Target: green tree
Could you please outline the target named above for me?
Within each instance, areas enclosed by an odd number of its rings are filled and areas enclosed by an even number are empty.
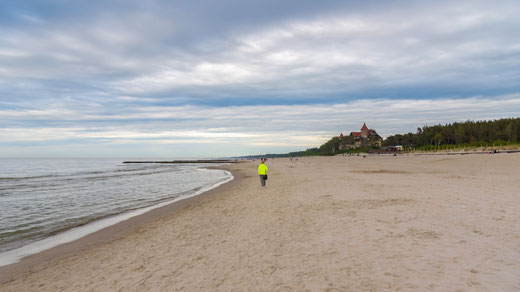
[[[507,125],[505,128],[505,131],[508,136],[508,142],[511,142],[511,138],[513,133],[513,121],[511,120]]]
[[[339,150],[340,140],[340,138],[338,137],[334,137],[328,141],[324,144],[320,146],[319,150],[323,153],[333,153]]]
[[[465,134],[465,130],[463,125],[462,124],[458,124],[455,130],[456,143],[459,144],[465,143],[464,142]]]
[[[341,144],[344,145],[353,145],[355,144],[354,137],[349,135],[350,136],[344,136],[344,137],[340,139]]]
[[[444,139],[443,134],[439,132],[438,134],[437,132],[433,138],[434,143],[435,142],[438,147]]]

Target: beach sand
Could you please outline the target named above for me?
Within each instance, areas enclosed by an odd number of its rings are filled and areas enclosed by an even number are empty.
[[[87,239],[78,239],[76,250],[67,253],[59,246],[53,256],[25,260],[18,264],[1,268],[0,291],[315,291],[520,291],[520,154],[498,154],[494,155],[426,156],[308,157],[291,162],[287,159],[268,160],[269,178],[266,189],[261,190],[255,161],[227,166],[238,177],[234,182],[220,187],[213,192],[153,216],[134,219],[136,224],[122,232],[109,232],[87,245]]]

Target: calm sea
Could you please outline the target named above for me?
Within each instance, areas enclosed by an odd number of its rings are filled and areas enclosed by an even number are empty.
[[[232,175],[228,171],[201,169],[214,164],[122,164],[122,159],[0,159],[0,265],[11,263],[23,256],[37,252],[77,238],[151,209],[185,197],[193,196],[232,179]]]

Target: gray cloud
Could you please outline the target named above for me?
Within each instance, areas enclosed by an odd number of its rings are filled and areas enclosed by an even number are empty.
[[[65,144],[78,140],[83,144],[109,145],[124,145],[137,151],[141,147],[152,147],[166,154],[171,147],[189,147],[189,145],[209,145],[217,153],[228,156],[237,155],[228,150],[239,147],[242,154],[258,151],[277,152],[293,149],[302,149],[318,146],[333,136],[357,130],[365,122],[384,136],[410,131],[414,132],[418,126],[440,124],[457,121],[493,119],[501,117],[515,116],[520,110],[520,94],[488,98],[476,97],[460,99],[397,100],[391,99],[360,100],[342,104],[325,105],[257,106],[212,107],[188,106],[166,107],[148,106],[132,109],[128,108],[126,114],[114,115],[108,113],[102,114],[98,111],[82,111],[64,108],[59,109],[49,108],[22,111],[4,110],[0,113],[11,125],[5,128],[0,128],[0,140],[7,144],[0,148],[8,152],[9,145],[20,145],[24,143]],[[23,127],[30,120],[43,125],[37,126]],[[61,121],[51,126],[45,125],[42,121]],[[25,148],[29,153],[34,145]]]
[[[179,1],[75,1],[73,6],[62,1],[0,3],[0,100],[0,147],[5,155],[21,155],[31,149],[38,153],[56,153],[60,145],[93,146],[80,152],[131,153],[137,149],[168,154],[167,145],[183,155],[191,155],[205,143],[215,143],[215,155],[231,155],[233,150],[241,153],[279,151],[316,146],[339,131],[352,131],[365,121],[385,135],[412,130],[424,124],[518,116],[520,87],[520,26],[518,1],[441,1],[431,2],[397,1],[348,1],[248,2],[228,0],[191,2]]]
[[[74,94],[96,96],[101,92],[109,96],[126,95],[153,97],[181,97],[180,102],[197,103],[207,99],[237,99],[267,97],[292,100],[311,97],[326,100],[328,95],[338,94],[351,97],[358,95],[384,97],[385,90],[396,92],[406,89],[399,97],[406,98],[408,93],[428,89],[457,94],[475,95],[484,90],[500,93],[517,91],[520,63],[520,33],[514,28],[520,26],[517,16],[520,6],[516,1],[485,2],[461,1],[454,3],[417,4],[401,2],[398,6],[373,2],[376,9],[332,2],[322,7],[306,2],[293,13],[288,5],[277,10],[274,2],[249,7],[233,0],[225,3],[183,4],[168,4],[160,2],[144,6],[136,2],[117,11],[99,6],[84,15],[77,11],[78,20],[64,13],[55,18],[43,17],[38,25],[6,28],[1,31],[6,37],[1,40],[0,60],[1,92],[3,98],[14,95],[34,99],[47,94],[59,97]],[[240,11],[248,12],[252,17],[241,16]]]

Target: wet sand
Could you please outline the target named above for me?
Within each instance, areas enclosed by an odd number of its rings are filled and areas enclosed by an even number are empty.
[[[520,290],[520,166],[520,154],[428,156],[311,157],[292,162],[287,159],[268,160],[267,164],[270,170],[266,188],[261,190],[255,163],[244,163],[227,166],[238,179],[198,198],[148,214],[120,225],[117,230],[97,234],[98,238],[85,238],[73,243],[80,246],[68,252],[62,246],[46,257],[41,253],[16,265],[0,268],[0,290],[5,291],[187,291],[516,291]]]

